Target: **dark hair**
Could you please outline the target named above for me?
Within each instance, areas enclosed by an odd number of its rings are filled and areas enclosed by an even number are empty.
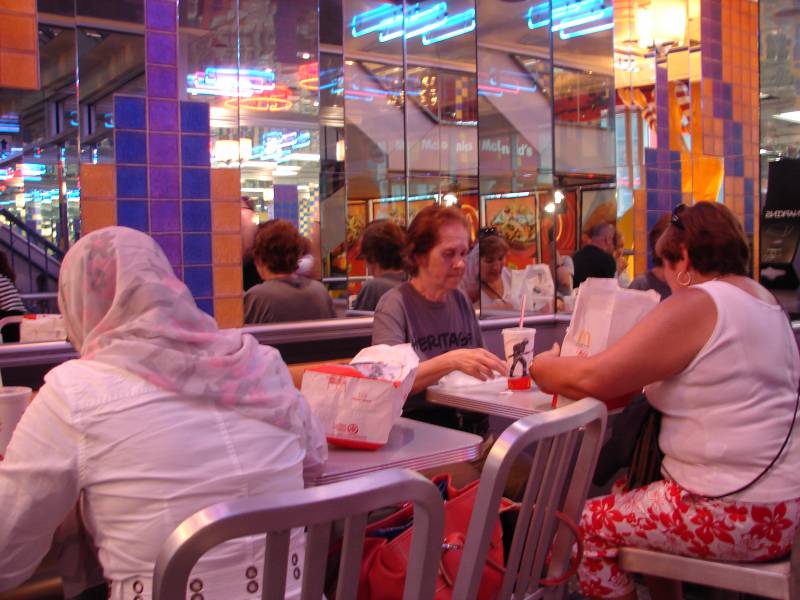
[[[0,275],[4,276],[9,279],[14,284],[16,280],[16,275],[11,265],[5,252],[0,251]]]
[[[433,205],[424,208],[416,215],[408,228],[405,258],[407,271],[413,276],[418,273],[417,257],[427,255],[439,241],[439,230],[443,225],[454,224],[462,225],[469,232],[471,228],[466,217],[460,209],[453,207],[444,207],[437,205]]]
[[[254,247],[254,255],[256,260],[261,263],[271,272],[277,274],[287,274],[294,273],[298,267],[298,262],[304,246],[304,241],[293,224],[287,220],[279,219],[272,219],[260,226],[256,235]]]
[[[656,244],[656,253],[664,260],[674,263],[682,258],[681,248],[686,247],[691,266],[702,274],[716,273],[723,275],[731,274],[746,275],[750,256],[747,240],[741,224],[726,206],[713,202],[700,202],[690,207],[685,207],[677,214],[682,227],[670,225]]]
[[[487,258],[490,259],[495,259],[500,257],[506,255],[509,249],[509,245],[506,240],[498,235],[493,235],[482,238],[479,243],[479,255],[481,259]]]
[[[403,269],[404,265],[403,257],[406,241],[405,233],[401,227],[393,221],[386,219],[382,219],[371,222],[365,230],[361,242],[361,254],[367,262],[378,264],[382,269],[393,270]]]
[[[656,250],[656,244],[669,225],[670,221],[670,214],[663,214],[656,222],[648,234],[648,247],[652,257],[652,262],[655,267],[659,267],[663,266],[663,260]]]

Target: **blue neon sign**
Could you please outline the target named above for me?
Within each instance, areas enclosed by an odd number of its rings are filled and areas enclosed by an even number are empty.
[[[613,6],[606,6],[606,0],[552,0],[552,2],[544,2],[530,7],[527,15],[528,27],[533,30],[543,27],[550,26],[553,33],[558,32],[560,38],[566,40],[612,29],[614,25],[613,20]]]
[[[428,46],[473,31],[476,25],[474,8],[450,15],[447,2],[438,1],[428,4],[416,3],[407,7],[404,20],[402,5],[384,4],[354,16],[351,22],[351,35],[356,38],[377,32],[379,42],[388,42],[403,37],[407,40],[421,35],[422,44]]]
[[[286,132],[275,130],[262,134],[259,145],[252,148],[251,155],[251,160],[258,160],[272,162],[283,162],[289,159],[291,154],[300,149],[309,147],[311,144],[311,134],[307,131],[292,131]]]

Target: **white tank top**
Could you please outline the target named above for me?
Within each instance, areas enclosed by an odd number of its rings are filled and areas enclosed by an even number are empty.
[[[761,301],[734,285],[719,280],[693,286],[709,295],[716,305],[717,319],[711,336],[686,369],[671,378],[647,386],[645,392],[650,403],[663,413],[659,442],[664,455],[664,473],[689,491],[710,496],[731,492],[752,481],[777,454],[790,428],[796,404],[800,374],[800,358],[794,336],[788,321],[780,306]],[[730,498],[746,502],[775,502],[800,498],[800,414],[792,436],[777,463],[756,484]]]

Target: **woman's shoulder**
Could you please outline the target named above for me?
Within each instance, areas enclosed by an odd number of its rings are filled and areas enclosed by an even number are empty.
[[[152,384],[137,376],[130,373],[122,368],[91,359],[82,358],[67,361],[57,366],[47,373],[44,379],[46,384],[71,397],[113,396],[118,397],[137,395],[154,391],[158,389]]]
[[[378,301],[374,311],[379,312],[395,312],[402,311],[407,299],[406,296],[407,292],[404,288],[411,285],[407,282],[404,282],[399,285],[394,287],[383,294]]]

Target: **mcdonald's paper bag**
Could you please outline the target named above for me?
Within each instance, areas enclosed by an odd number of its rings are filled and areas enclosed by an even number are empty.
[[[301,391],[325,429],[328,443],[351,448],[376,449],[387,442],[392,427],[402,413],[402,408],[414,382],[419,359],[409,343],[395,346],[379,345],[366,348],[357,354],[349,365],[324,365],[307,369],[303,376]]]
[[[504,281],[504,285],[507,290],[505,296],[515,309],[519,310],[525,297],[526,311],[533,312],[552,312],[552,305],[555,295],[555,286],[548,264],[534,264],[522,269],[510,271],[510,281]]]
[[[658,292],[633,290],[620,287],[615,278],[589,278],[581,284],[570,323],[565,336],[561,351],[561,356],[589,356],[597,354],[609,347],[624,335],[642,318],[660,302]]]

